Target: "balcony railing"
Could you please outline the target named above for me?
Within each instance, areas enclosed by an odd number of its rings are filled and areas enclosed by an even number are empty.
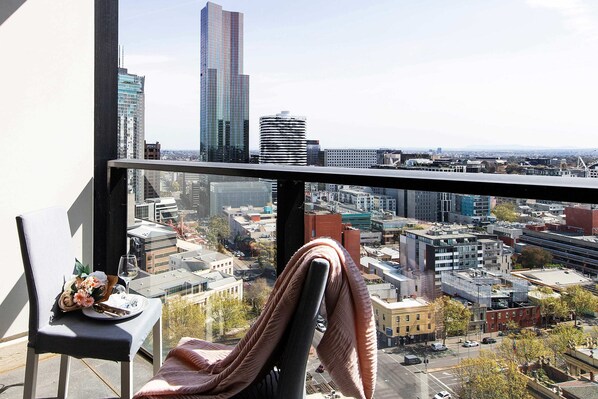
[[[121,253],[126,252],[125,244],[126,226],[126,169],[134,169],[267,179],[276,180],[278,184],[277,243],[279,273],[294,252],[303,244],[304,234],[304,183],[310,182],[392,188],[411,190],[497,196],[514,198],[535,199],[585,203],[594,203],[598,197],[598,179],[511,175],[394,170],[376,169],[358,169],[323,167],[306,167],[279,165],[210,163],[180,161],[117,159],[108,162],[109,209],[108,230],[111,245],[108,251],[106,268],[109,272],[111,265],[115,265]]]

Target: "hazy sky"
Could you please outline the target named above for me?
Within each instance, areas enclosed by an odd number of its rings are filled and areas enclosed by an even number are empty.
[[[431,148],[498,147],[529,146],[559,148],[598,147],[598,0],[468,0],[314,1],[233,0],[216,2],[226,10],[244,12],[244,73],[250,75],[250,149],[259,147],[259,117],[287,110],[307,118],[307,138],[319,139],[323,148],[356,147]],[[206,2],[182,0],[120,0],[120,42],[125,48],[125,65],[129,72],[146,76],[146,140],[160,141],[164,149],[199,149],[199,65],[200,11]]]

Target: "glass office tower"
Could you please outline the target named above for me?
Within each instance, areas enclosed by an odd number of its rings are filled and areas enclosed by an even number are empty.
[[[221,6],[208,2],[201,12],[201,46],[200,87],[201,93],[200,102],[200,151],[202,161],[215,162],[249,162],[249,75],[243,75],[243,13],[223,11]]]
[[[118,137],[118,158],[140,159],[144,159],[144,117],[145,107],[144,84],[144,77],[128,73],[127,68],[118,68]],[[144,199],[142,170],[129,169],[128,174],[128,178],[129,192],[134,192],[136,202],[142,202]]]

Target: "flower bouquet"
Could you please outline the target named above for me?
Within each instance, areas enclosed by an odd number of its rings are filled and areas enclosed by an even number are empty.
[[[85,266],[76,260],[75,268],[77,274],[64,284],[63,291],[58,301],[59,308],[64,312],[90,307],[96,303],[102,302],[107,300],[111,294],[114,286],[118,281],[118,276],[107,275],[101,271],[90,272],[89,266]]]

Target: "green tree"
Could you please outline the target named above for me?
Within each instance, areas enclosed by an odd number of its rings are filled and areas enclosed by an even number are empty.
[[[252,283],[244,292],[244,299],[251,308],[251,310],[254,316],[257,317],[261,314],[268,299],[272,291],[272,287],[268,284],[267,280],[263,278],[259,278]]]
[[[223,337],[247,328],[249,307],[241,300],[229,294],[222,295],[214,295],[210,297],[208,307],[213,321],[212,328],[213,335],[217,337]]]
[[[223,252],[222,244],[230,235],[230,228],[227,220],[225,217],[216,215],[210,218],[208,224],[206,232],[206,237],[209,245],[213,248],[217,247],[220,252]]]
[[[518,220],[518,215],[516,211],[515,205],[511,203],[503,203],[495,206],[492,212],[496,217],[500,221],[514,222]]]
[[[540,307],[540,311],[544,325],[548,325],[548,323],[553,321],[556,319],[562,319],[568,316],[570,312],[568,307],[560,297],[556,296],[550,296],[554,292],[548,287],[543,287],[537,290],[547,295],[536,300]]]
[[[523,170],[523,167],[522,167],[517,164],[508,164],[505,169],[506,173],[509,174],[522,174]]]
[[[526,246],[522,251],[522,252],[518,259],[518,262],[521,263],[524,268],[542,267],[548,264],[552,263],[553,258],[551,253],[544,249],[538,247],[532,246]]]
[[[584,289],[580,286],[571,286],[563,293],[562,298],[574,315],[575,321],[578,315],[595,312],[598,308],[598,298],[589,291]]]
[[[455,374],[460,383],[458,389],[459,397],[465,399],[532,399],[527,392],[527,381],[525,376],[519,372],[516,364],[511,361],[506,361],[498,357],[494,353],[487,351],[481,351],[479,357],[470,358],[466,358],[461,361],[455,372]]]
[[[445,344],[447,336],[452,336],[464,334],[468,328],[471,316],[471,312],[469,309],[459,302],[454,300],[447,296],[441,296],[434,301],[432,305],[434,310],[437,329],[443,340],[443,344]]]
[[[258,263],[259,267],[263,269],[269,267],[273,267],[276,269],[274,266],[276,264],[277,254],[276,243],[271,241],[265,240],[259,240],[256,244],[256,249],[258,253]]]
[[[571,343],[578,345],[584,344],[589,335],[569,324],[558,324],[551,332],[546,341],[547,347],[552,350],[557,366],[564,364],[563,354],[565,353],[567,346]]]
[[[164,346],[167,348],[173,348],[183,336],[193,337],[205,339],[205,323],[206,319],[204,309],[199,305],[190,302],[184,298],[177,295],[168,298],[165,303],[162,309],[163,321],[163,334]]]
[[[520,334],[507,337],[506,336],[498,347],[498,352],[501,357],[507,361],[511,361],[517,364],[528,364],[539,359],[542,356],[548,356],[550,352],[543,340],[540,340],[533,331],[527,330],[522,330]]]

